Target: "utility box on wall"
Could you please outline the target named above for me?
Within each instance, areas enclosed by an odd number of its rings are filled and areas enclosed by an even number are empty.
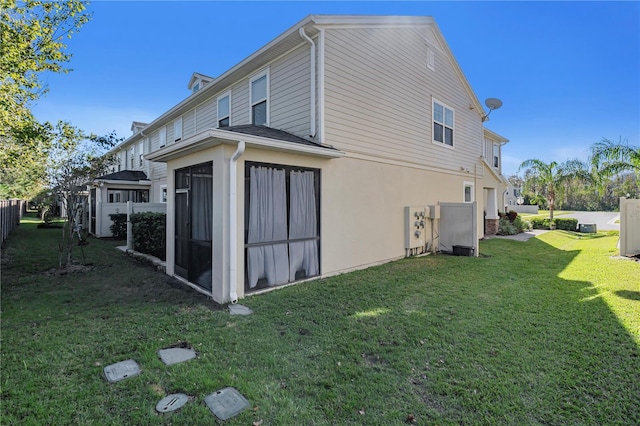
[[[426,232],[426,212],[424,206],[415,206],[413,207],[405,207],[405,248],[407,251],[407,255],[411,255],[420,254],[424,252],[426,241],[425,236]]]

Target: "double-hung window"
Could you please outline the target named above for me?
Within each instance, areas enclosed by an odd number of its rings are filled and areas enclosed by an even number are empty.
[[[229,127],[230,125],[230,111],[231,95],[229,91],[217,98],[217,116],[218,128]]]
[[[500,146],[499,144],[494,142],[493,145],[493,165],[495,168],[499,168],[500,163],[499,159],[500,155]]]
[[[135,166],[134,167],[135,157],[135,147],[133,146],[131,146],[130,151],[130,166],[132,170]]]
[[[454,135],[454,110],[443,103],[433,99],[433,142],[443,143],[444,144],[453,147]]]
[[[268,69],[250,79],[251,118],[252,124],[261,125],[268,125],[268,119],[269,107],[268,103],[269,91],[269,76]]]

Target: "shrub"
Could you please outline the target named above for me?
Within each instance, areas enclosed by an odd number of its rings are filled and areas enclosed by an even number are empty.
[[[531,225],[529,222],[522,219],[521,216],[516,216],[512,222],[513,226],[517,229],[518,233],[525,231],[530,229]]]
[[[150,254],[159,258],[165,261],[166,255],[166,214],[162,213],[144,212],[131,215],[134,249],[139,252]]]
[[[578,219],[570,218],[556,218],[554,220],[556,224],[556,229],[563,230],[572,231],[576,231],[578,227]]]
[[[115,214],[110,214],[109,216],[112,221],[112,223],[109,228],[112,233],[113,237],[119,239],[126,239],[127,235],[127,214],[121,213],[117,213]]]
[[[514,235],[519,233],[520,232],[508,218],[504,217],[503,217],[499,219],[499,223],[498,234],[501,235]]]
[[[548,218],[535,217],[531,219],[531,225],[533,229],[550,229],[550,219]]]

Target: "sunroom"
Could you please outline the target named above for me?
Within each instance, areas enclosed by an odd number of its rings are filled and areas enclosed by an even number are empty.
[[[203,131],[180,143],[170,145],[145,156],[147,160],[167,163],[167,272],[220,303],[233,302],[245,295],[321,275],[321,189],[322,171],[330,160],[341,157],[342,152],[267,126],[245,125]]]

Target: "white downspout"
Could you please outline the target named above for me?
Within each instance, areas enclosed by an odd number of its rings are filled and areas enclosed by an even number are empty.
[[[311,90],[310,99],[310,116],[311,114],[310,123],[310,137],[316,137],[316,46],[314,42],[306,33],[302,26],[299,30],[300,36],[307,41],[310,46],[310,73],[311,83],[310,92]]]
[[[245,141],[238,141],[237,149],[230,158],[229,171],[230,169],[229,190],[229,279],[229,295],[231,303],[234,304],[238,302],[237,289],[237,236],[238,232],[237,215],[237,160],[245,151]]]

